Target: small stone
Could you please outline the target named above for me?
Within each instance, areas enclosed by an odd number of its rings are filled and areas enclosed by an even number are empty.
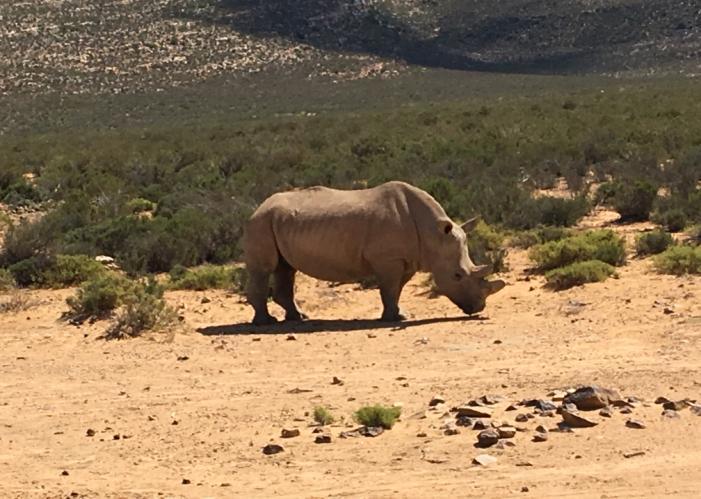
[[[701,416],[701,405],[694,404],[690,406],[690,409],[691,413],[697,416]]]
[[[427,437],[427,434],[424,432],[420,432],[419,434],[418,432],[416,436],[419,438],[423,438]]]
[[[497,462],[497,458],[493,456],[486,454],[480,454],[473,459],[473,464],[484,466],[489,466],[494,464]]]
[[[301,434],[299,429],[282,429],[281,432],[281,438],[292,438],[297,437]]]
[[[571,412],[563,410],[561,415],[563,419],[564,423],[573,428],[586,428],[596,426],[598,423]]]
[[[360,434],[366,437],[376,437],[380,435],[384,432],[384,428],[380,426],[378,427],[371,427],[363,426],[365,427],[360,428]]]
[[[502,340],[497,339],[495,340],[494,340],[493,344],[499,345],[503,343]]]
[[[669,402],[671,402],[668,398],[660,396],[661,397],[657,397],[654,402],[656,404],[663,404]]]
[[[284,451],[284,449],[281,445],[275,444],[268,444],[262,449],[263,454],[268,455],[273,455]]]
[[[673,309],[669,307],[665,307],[663,310],[663,312],[665,315],[669,315],[674,313],[674,311]]]
[[[543,433],[548,433],[548,429],[542,425],[538,425],[535,429],[536,432]]]
[[[495,444],[494,448],[502,450],[506,449],[508,447],[515,447],[515,443],[513,441],[507,440],[500,440]]]
[[[456,419],[455,423],[457,426],[468,427],[472,427],[476,420],[475,419],[464,416],[458,416]]]
[[[548,440],[548,434],[546,433],[536,432],[533,437],[533,442],[544,442]]]
[[[630,414],[633,412],[631,407],[623,407],[620,411],[621,414]]]
[[[61,472],[61,476],[69,476],[69,472],[65,470]]]
[[[486,430],[488,427],[486,423],[482,420],[476,420],[474,423],[474,425],[472,427],[473,430]]]
[[[506,439],[513,438],[516,434],[516,430],[514,427],[506,426],[502,426],[498,428],[497,427],[498,434],[500,439]]]
[[[331,436],[327,434],[321,434],[316,436],[314,442],[317,444],[327,444],[332,442]]]
[[[684,400],[679,400],[681,401],[668,401],[663,403],[663,409],[677,411],[679,411],[689,406],[688,402]]]
[[[429,402],[429,407],[434,407],[440,404],[444,404],[445,403],[445,399],[444,398],[439,396],[434,396]]]
[[[510,405],[504,410],[509,411],[513,411],[517,410],[517,407],[513,405]]]
[[[460,406],[456,410],[458,416],[464,416],[476,418],[490,418],[492,415],[492,410],[484,407]]]
[[[484,395],[478,399],[482,404],[489,405],[494,405],[504,400],[504,397],[503,397],[499,395]]]
[[[191,484],[191,481],[189,479],[183,478],[181,483],[183,484],[181,485],[187,485]]]
[[[562,407],[560,408],[559,413],[561,413],[563,409],[564,410],[571,412],[575,412],[578,410],[576,405],[572,403],[564,403]]]
[[[554,411],[557,409],[556,405],[549,401],[541,399],[533,399],[531,400],[524,401],[523,405],[527,407],[533,407],[540,411]]]
[[[644,429],[647,427],[646,426],[642,421],[633,419],[630,419],[626,421],[626,426],[630,428],[639,429]]]
[[[96,434],[95,430],[91,429],[88,429],[86,432],[86,436],[91,437],[92,437]]]
[[[540,413],[540,417],[555,417],[556,413],[556,411],[549,410],[547,411],[543,411]]]
[[[517,414],[515,418],[515,421],[520,423],[527,422],[529,419],[527,415],[525,414]]]
[[[313,429],[312,432],[313,433],[315,434],[324,432],[324,429],[321,427],[317,427]]]
[[[553,401],[558,402],[556,401],[561,401],[567,396],[568,392],[561,390],[555,390],[548,393],[548,397],[550,397]]]
[[[643,451],[633,451],[635,452],[625,453],[623,454],[624,458],[629,458],[641,456],[645,455],[645,452]]]
[[[297,339],[295,335],[291,334],[289,334],[286,338],[287,341],[296,341]]]
[[[662,416],[668,418],[672,419],[676,419],[680,418],[679,414],[677,411],[670,409],[666,409],[662,412]]]
[[[176,357],[176,360],[182,362],[189,360],[189,356],[185,355],[184,355]]]
[[[456,435],[460,433],[460,430],[454,426],[450,425],[444,429],[444,435],[449,436]]]
[[[121,438],[119,434],[115,434],[114,436],[113,434],[113,440],[120,440],[120,438]]]
[[[523,486],[520,491],[524,493],[529,492],[529,488],[527,486]]]
[[[201,300],[201,304],[206,304],[211,302],[211,299],[207,298],[209,297],[203,296]]]
[[[332,380],[332,385],[343,385],[344,383],[341,379],[335,376],[334,376]]]
[[[601,409],[599,413],[600,416],[609,418],[612,417],[613,413],[610,407],[606,407],[606,408]]]
[[[580,410],[592,410],[601,409],[616,401],[622,400],[620,395],[616,391],[594,385],[580,387],[574,392],[569,394],[563,399],[565,403],[573,403]]]
[[[495,429],[492,428],[481,431],[478,435],[478,447],[489,447],[497,443],[499,439],[499,432]]]

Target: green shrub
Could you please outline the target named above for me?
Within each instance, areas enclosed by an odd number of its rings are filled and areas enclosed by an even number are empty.
[[[105,333],[104,338],[109,340],[114,339],[122,339],[139,336],[147,331],[156,331],[164,329],[175,324],[178,320],[175,310],[168,306],[163,297],[164,288],[151,278],[144,282],[140,283],[132,288],[131,292],[123,297],[124,305],[122,309],[118,314],[114,322]]]
[[[11,206],[30,206],[43,200],[42,197],[38,190],[31,184],[22,179],[11,185],[4,190],[4,194],[0,201]]]
[[[38,255],[11,265],[9,269],[18,285],[24,287],[33,286],[37,287],[60,288],[75,286],[106,271],[100,263],[85,255],[62,255],[52,256]]]
[[[136,198],[129,200],[126,204],[126,209],[131,213],[135,214],[145,212],[155,212],[156,208],[156,204],[151,201],[147,199],[141,198]]]
[[[689,243],[697,245],[701,245],[701,225],[697,225],[690,228],[687,232],[689,239]]]
[[[6,291],[14,289],[16,286],[16,282],[12,274],[8,269],[0,268],[0,291]]]
[[[208,289],[222,289],[234,287],[237,272],[236,268],[227,266],[203,265],[203,266],[190,269],[183,271],[183,267],[176,267],[169,275],[170,279],[168,285],[169,289],[186,290],[196,290],[200,291]]]
[[[590,208],[589,202],[585,196],[578,196],[572,199],[551,197],[545,196],[533,200],[534,207],[538,223],[547,226],[566,227],[570,227],[574,225],[589,212]]]
[[[625,261],[625,241],[611,230],[595,230],[586,232],[558,241],[553,241],[532,247],[529,252],[529,256],[535,263],[538,270],[545,271],[569,265],[576,262],[591,260],[598,260],[615,266],[622,265]]]
[[[321,425],[327,425],[331,424],[336,420],[333,416],[325,407],[321,406],[314,407],[313,416],[314,421]]]
[[[127,295],[131,293],[134,286],[132,282],[118,274],[111,272],[98,275],[92,279],[83,283],[74,296],[67,298],[69,310],[63,317],[79,323],[89,319],[101,319],[109,316],[117,307],[121,305]]]
[[[507,249],[503,247],[505,236],[481,220],[474,230],[470,231],[467,238],[469,254],[473,262],[479,265],[490,264],[495,272],[501,272],[507,270],[507,266],[505,260],[507,253]]]
[[[638,235],[636,239],[636,253],[639,255],[649,255],[658,254],[664,251],[675,242],[670,234],[662,230],[655,230],[650,232]]]
[[[661,273],[678,275],[689,274],[701,274],[701,246],[694,247],[690,246],[672,246],[662,253],[654,257],[654,263],[657,270]]]
[[[547,285],[556,290],[562,290],[587,283],[600,282],[615,274],[615,269],[613,266],[598,260],[588,260],[570,264],[566,266],[549,271],[545,274]]]
[[[509,244],[512,246],[526,249],[536,245],[548,242],[561,240],[571,235],[571,231],[569,229],[562,227],[554,227],[547,226],[529,230],[517,232],[509,238]]]
[[[677,208],[673,208],[671,209],[654,213],[652,217],[652,221],[664,227],[668,232],[680,232],[685,228],[688,222],[688,218],[684,210]]]
[[[650,182],[643,180],[620,180],[606,186],[601,186],[598,192],[598,199],[611,207],[620,214],[621,221],[641,221],[649,219],[651,211],[657,197],[657,188]]]
[[[391,429],[401,413],[401,407],[389,406],[376,405],[372,406],[364,406],[354,413],[354,419],[361,424],[370,427],[382,427],[386,429]]]

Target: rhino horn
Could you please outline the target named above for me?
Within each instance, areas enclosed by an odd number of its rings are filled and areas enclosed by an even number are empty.
[[[469,233],[470,231],[474,230],[477,225],[479,222],[481,217],[479,215],[468,220],[461,225],[461,227],[465,233]]]
[[[487,295],[493,294],[503,289],[507,284],[502,280],[495,280],[493,281],[486,281],[485,287]]]
[[[487,276],[492,273],[492,266],[487,264],[488,265],[478,265],[474,267],[470,273],[473,276],[479,278],[483,278]]]

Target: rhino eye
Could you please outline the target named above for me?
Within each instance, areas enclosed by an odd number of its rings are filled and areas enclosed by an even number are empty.
[[[458,272],[457,271],[454,275],[455,281],[456,279],[458,281],[462,279],[462,273]]]

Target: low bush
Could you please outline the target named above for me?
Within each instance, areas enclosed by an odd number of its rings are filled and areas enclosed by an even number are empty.
[[[701,246],[672,246],[662,253],[654,257],[654,263],[657,270],[661,273],[677,275],[692,274],[701,274]]]
[[[132,292],[133,283],[121,275],[111,272],[99,275],[92,279],[83,283],[74,296],[67,298],[69,310],[63,317],[78,323],[88,320],[107,318],[117,307],[121,305],[125,297]]]
[[[135,214],[145,212],[155,212],[157,205],[153,202],[143,198],[135,198],[130,200],[126,204],[126,209],[131,213]]]
[[[24,287],[31,287],[62,288],[74,286],[93,278],[105,272],[104,268],[100,263],[85,255],[61,255],[53,256],[39,255],[21,261],[10,266],[9,269],[18,285]]]
[[[334,416],[323,406],[318,406],[314,408],[313,417],[314,421],[321,425],[327,425],[332,424],[335,420]]]
[[[246,274],[244,269],[238,267],[210,265],[205,265],[190,269],[180,266],[174,267],[169,274],[168,288],[182,290],[196,290],[200,291],[208,289],[233,289],[240,293],[245,287],[245,278]]]
[[[638,235],[636,239],[636,253],[641,256],[658,254],[664,251],[675,242],[670,234],[662,230],[655,230],[650,232]]]
[[[664,227],[668,232],[679,232],[683,230],[688,223],[688,217],[684,210],[677,208],[673,208],[671,209],[654,213],[652,217],[652,221]]]
[[[592,230],[557,241],[549,242],[532,247],[529,252],[529,257],[535,262],[537,270],[546,271],[569,265],[573,263],[591,260],[598,260],[616,266],[622,265],[625,261],[625,241],[610,230]]]
[[[473,262],[480,265],[488,264],[492,265],[494,272],[501,272],[507,270],[507,266],[505,261],[507,253],[507,249],[503,247],[505,236],[481,220],[478,225],[468,235],[468,248],[469,254]]]
[[[558,241],[570,236],[572,232],[568,229],[563,227],[557,227],[545,226],[529,230],[517,232],[509,238],[509,245],[515,247],[527,249],[538,244],[541,244],[553,241]]]
[[[0,291],[6,291],[14,289],[16,286],[16,282],[12,274],[8,269],[0,268]]]
[[[570,264],[563,267],[548,271],[545,275],[548,286],[556,290],[562,290],[589,283],[605,281],[609,277],[615,274],[615,269],[613,266],[598,260],[588,260]]]
[[[653,207],[657,196],[657,187],[648,181],[642,180],[619,180],[612,183],[602,185],[597,192],[597,200],[602,203],[610,206],[619,213],[622,221],[641,221],[649,219]]]
[[[373,406],[364,406],[354,413],[354,419],[359,423],[368,427],[382,427],[386,429],[391,429],[401,414],[401,407],[389,406],[375,405]]]
[[[504,225],[511,228],[520,229],[532,229],[539,226],[569,227],[574,225],[591,210],[586,196],[581,195],[571,199],[546,196],[537,198],[529,198],[520,202],[505,218]]]
[[[105,333],[104,338],[109,340],[130,338],[139,336],[148,331],[158,331],[177,323],[178,317],[174,309],[167,305],[163,297],[164,288],[152,279],[140,283],[132,288],[132,292],[123,297],[124,305],[114,322]]]

